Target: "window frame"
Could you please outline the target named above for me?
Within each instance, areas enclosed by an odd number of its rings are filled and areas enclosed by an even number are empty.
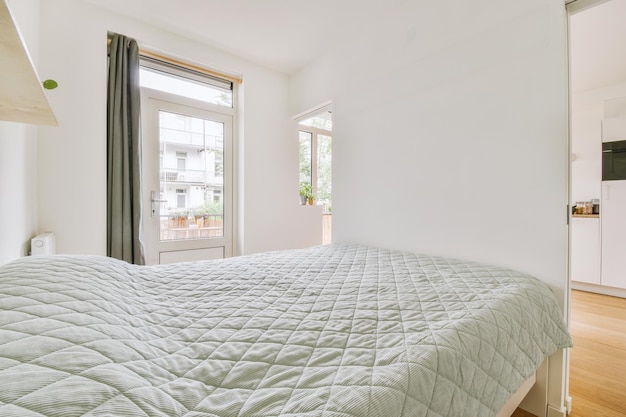
[[[240,215],[239,202],[239,143],[240,139],[239,134],[239,106],[241,90],[240,89],[241,79],[236,82],[232,82],[231,86],[232,100],[231,106],[217,104],[183,96],[177,96],[171,93],[143,86],[141,88],[142,102],[142,106],[146,104],[150,98],[161,100],[169,101],[205,109],[210,112],[223,114],[231,117],[231,135],[232,141],[230,155],[230,163],[232,168],[231,179],[230,215],[232,220],[230,224],[230,249],[225,255],[226,257],[233,256],[238,256],[242,254],[241,242],[239,228]],[[146,197],[144,204],[149,204],[149,197]],[[220,201],[224,201],[223,192],[220,196]],[[151,194],[147,192],[143,194]],[[143,66],[140,61],[140,66]]]
[[[299,133],[303,132],[311,134],[311,161],[310,165],[311,169],[311,188],[312,192],[316,197],[316,204],[318,201],[318,182],[319,158],[318,151],[319,147],[318,140],[319,135],[330,137],[332,142],[332,131],[315,127],[306,126],[298,123],[298,140],[300,140]]]
[[[293,119],[296,123],[295,130],[298,142],[298,146],[300,146],[300,132],[305,132],[311,134],[311,188],[312,192],[316,197],[316,204],[319,204],[318,195],[318,139],[318,135],[322,135],[330,137],[332,142],[333,134],[331,125],[331,130],[309,126],[301,123],[309,119],[317,117],[325,113],[334,113],[334,106],[331,99],[321,104],[308,110],[294,116]],[[298,188],[300,184],[300,161],[298,158]],[[332,204],[332,196],[331,198],[331,206]]]

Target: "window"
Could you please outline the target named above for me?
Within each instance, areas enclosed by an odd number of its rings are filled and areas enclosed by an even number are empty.
[[[322,244],[329,244],[332,240],[332,160],[332,117],[329,104],[313,117],[306,117],[299,120],[299,175],[300,189],[310,187],[315,200],[318,205],[323,205],[322,226]]]
[[[332,139],[330,135],[326,135],[319,133],[317,136],[317,181],[316,185],[317,199],[325,205],[325,210],[329,212],[329,206],[331,202],[332,176]]]
[[[192,213],[199,215],[211,214],[215,218],[223,216],[222,195],[224,184],[224,122],[160,110],[159,110],[159,145],[165,161],[159,168],[161,173],[168,173],[174,170],[176,175],[174,181],[179,188],[175,189],[176,207],[164,206],[161,211],[163,217],[179,216],[184,212],[179,209],[186,209],[185,213]],[[161,234],[164,240],[173,240],[180,239],[181,235],[173,234],[165,231],[171,226],[169,222],[161,221]],[[166,202],[174,198],[172,187],[162,180],[159,188]],[[223,237],[223,230],[212,229],[210,237]]]
[[[142,86],[160,91],[198,100],[205,102],[229,107],[233,108],[233,87],[232,82],[211,76],[188,69],[184,69],[168,63],[148,57],[142,56],[140,62],[140,77]]]
[[[311,132],[299,131],[299,163],[300,167],[299,172],[299,179],[300,183],[305,183],[312,184],[312,145],[313,135]]]
[[[331,198],[332,190],[332,132],[331,134],[332,124],[331,115],[328,110],[320,115],[308,118],[299,122],[299,180],[300,184],[306,183],[310,185],[317,204],[324,205],[324,212],[330,212],[332,204]]]
[[[224,173],[224,167],[223,160],[224,162],[223,153],[223,145],[220,141],[219,144],[220,147],[215,149],[213,152],[214,168],[215,176],[218,177],[223,177]]]
[[[177,208],[182,209],[186,208],[186,195],[185,190],[181,189],[177,189],[176,191],[177,203]]]
[[[184,171],[186,170],[186,166],[187,154],[182,152],[176,152],[177,162],[177,170],[180,171]]]

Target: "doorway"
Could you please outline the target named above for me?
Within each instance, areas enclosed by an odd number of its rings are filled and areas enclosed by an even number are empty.
[[[233,145],[234,94],[232,82],[207,77],[150,61],[143,62],[140,73],[142,90],[142,188],[144,201],[142,217],[146,264],[160,264],[225,258],[233,255],[234,218]]]
[[[622,273],[626,268],[626,259],[620,253],[626,245],[626,222],[621,221],[621,213],[626,212],[626,181],[607,180],[603,176],[603,147],[612,142],[626,140],[626,51],[623,47],[626,35],[623,19],[626,14],[626,0],[598,0],[572,3],[568,6],[570,41],[570,86],[571,186],[570,191],[572,211],[571,226],[570,278],[574,289],[626,297],[626,277]]]
[[[232,256],[232,191],[232,128],[232,118],[228,115],[212,112],[202,108],[149,98],[144,109],[147,126],[143,129],[146,133],[144,144],[145,158],[152,160],[144,165],[148,171],[144,177],[145,190],[150,190],[150,206],[144,218],[144,229],[146,233],[146,258],[149,263],[167,263],[196,260],[217,259]]]
[[[585,416],[592,412],[600,412],[598,408],[589,409],[588,404],[599,401],[606,407],[609,403],[598,399],[606,389],[605,376],[601,370],[614,367],[610,362],[600,363],[601,358],[606,359],[611,355],[599,355],[610,350],[612,346],[601,342],[600,333],[595,334],[593,345],[587,344],[581,329],[589,330],[589,325],[582,320],[581,311],[597,323],[608,324],[612,322],[581,303],[581,295],[591,296],[595,293],[626,298],[626,276],[621,274],[621,283],[611,280],[608,273],[615,262],[624,262],[623,256],[611,260],[609,247],[616,244],[610,240],[607,228],[613,231],[620,227],[611,220],[611,208],[619,198],[610,190],[618,181],[603,182],[603,143],[613,140],[611,136],[616,132],[626,140],[626,52],[623,48],[626,32],[622,22],[626,12],[626,0],[576,0],[568,4],[570,86],[569,91],[570,115],[570,204],[572,208],[570,226],[570,288],[574,290],[570,295],[570,317],[574,346],[570,353],[568,392],[574,397],[570,401],[573,416]],[[604,310],[596,304],[612,297],[600,296],[593,302],[598,311]],[[621,251],[626,245],[626,241],[617,243]],[[595,362],[589,362],[589,358],[595,355]],[[617,119],[625,119],[623,124]]]

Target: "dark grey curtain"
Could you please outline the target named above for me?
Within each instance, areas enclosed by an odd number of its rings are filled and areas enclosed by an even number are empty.
[[[110,34],[108,81],[107,118],[107,255],[135,264],[144,264],[144,253],[141,238],[141,157],[140,122],[139,50],[136,40],[117,34]]]

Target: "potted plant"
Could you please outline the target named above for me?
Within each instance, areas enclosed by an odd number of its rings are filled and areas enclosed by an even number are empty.
[[[184,209],[178,209],[174,211],[174,215],[176,220],[176,224],[177,228],[187,228],[188,226],[188,214],[186,210]]]
[[[310,205],[312,200],[314,197],[312,193],[312,189],[311,184],[310,184],[306,182],[301,182],[299,188],[300,204],[302,205],[306,205],[308,201]]]
[[[204,227],[207,226],[208,218],[208,214],[205,208],[201,206],[193,209],[194,217],[195,217],[198,228]]]

